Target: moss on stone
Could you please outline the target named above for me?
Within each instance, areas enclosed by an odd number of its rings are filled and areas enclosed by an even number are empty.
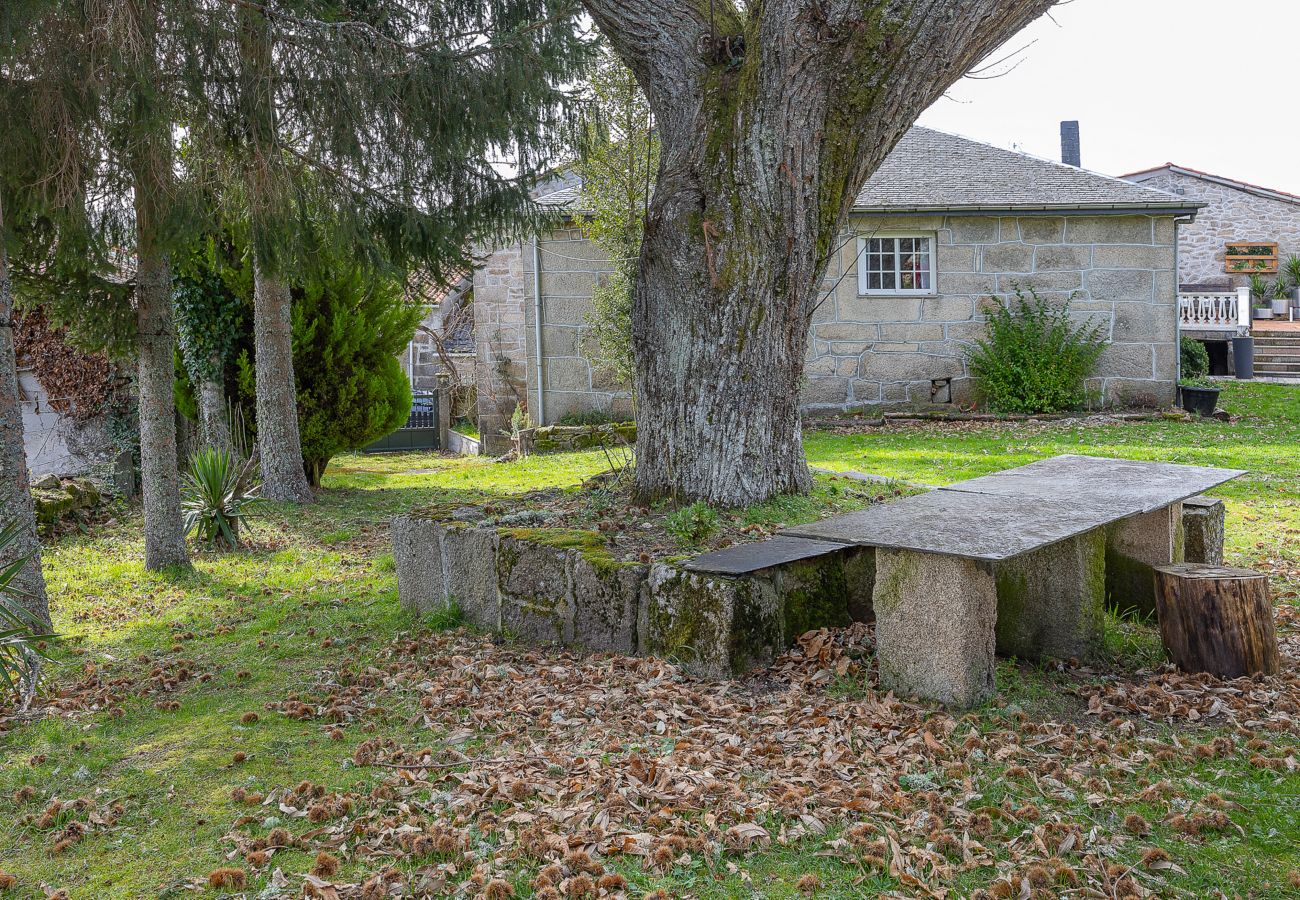
[[[878,618],[882,615],[891,613],[904,600],[902,588],[904,584],[916,576],[918,564],[915,554],[883,550],[877,550],[877,561],[876,584],[873,594],[873,605]],[[892,558],[892,565],[881,567],[885,553]],[[881,568],[887,569],[887,577],[881,577]]]
[[[715,653],[727,646],[723,633],[729,619],[727,598],[723,591],[710,588],[710,580],[677,570],[658,584],[648,605],[646,647],[649,653],[696,663],[702,667],[712,669],[708,655],[711,651]]]
[[[639,563],[620,560],[611,555],[605,539],[596,531],[583,529],[533,527],[499,528],[499,534],[555,549],[576,551],[599,572],[606,573],[619,570]]]
[[[766,579],[755,577],[738,579],[724,579],[734,592],[733,608],[728,630],[728,656],[729,670],[733,676],[740,676],[756,666],[769,663],[784,648],[782,637],[781,605],[777,597],[775,587]]]
[[[780,573],[780,596],[783,609],[784,640],[789,645],[805,632],[823,627],[834,628],[847,626],[852,620],[849,610],[848,586],[842,560],[837,554],[824,557],[804,560],[782,565]]]
[[[1120,551],[1108,544],[1105,555],[1105,577],[1108,604],[1121,614],[1148,617],[1155,614],[1153,571],[1151,566]]]

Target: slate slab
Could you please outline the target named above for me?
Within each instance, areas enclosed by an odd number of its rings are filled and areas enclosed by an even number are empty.
[[[1072,502],[943,490],[892,501],[852,513],[785,530],[782,534],[826,541],[939,554],[998,562],[1100,527],[1114,518],[1104,511]]]
[[[830,542],[797,537],[779,535],[764,541],[740,544],[717,551],[700,555],[685,563],[681,566],[689,571],[726,575],[740,575],[844,550],[844,542]]]
[[[1245,474],[1243,470],[1074,455],[1062,455],[989,475],[952,484],[940,489],[944,492],[959,492],[1067,501],[1094,506],[1116,518],[1148,513],[1196,495]]]

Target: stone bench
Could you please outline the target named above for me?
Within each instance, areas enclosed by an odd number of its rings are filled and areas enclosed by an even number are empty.
[[[1027,504],[1017,498],[950,491],[934,491],[788,530],[789,535],[875,547],[875,579],[872,600],[876,621],[876,649],[882,685],[901,693],[961,706],[977,704],[994,693],[995,648],[1021,655],[1077,655],[1100,643],[1104,606],[1105,536],[1097,517],[1071,504],[1054,501]]]
[[[1154,567],[1184,561],[1184,502],[1245,473],[1241,470],[1074,455],[1063,455],[948,486],[942,490],[1013,496],[1033,500],[1064,500],[1083,505],[1107,520],[1106,555],[1106,601],[1119,611],[1151,616],[1155,614]],[[1218,537],[1218,554],[1222,553],[1222,536]]]

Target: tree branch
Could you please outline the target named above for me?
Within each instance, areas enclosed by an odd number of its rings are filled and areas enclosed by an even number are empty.
[[[689,113],[689,104],[698,95],[699,79],[709,69],[700,53],[701,39],[713,33],[734,34],[741,32],[742,19],[733,0],[581,0],[601,32],[636,76],[657,116],[664,120]]]

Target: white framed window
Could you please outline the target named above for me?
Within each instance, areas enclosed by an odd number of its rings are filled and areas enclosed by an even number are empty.
[[[858,237],[857,242],[857,257],[859,294],[932,294],[935,288],[935,269],[934,236],[927,234],[907,234],[903,235],[877,235]]]

